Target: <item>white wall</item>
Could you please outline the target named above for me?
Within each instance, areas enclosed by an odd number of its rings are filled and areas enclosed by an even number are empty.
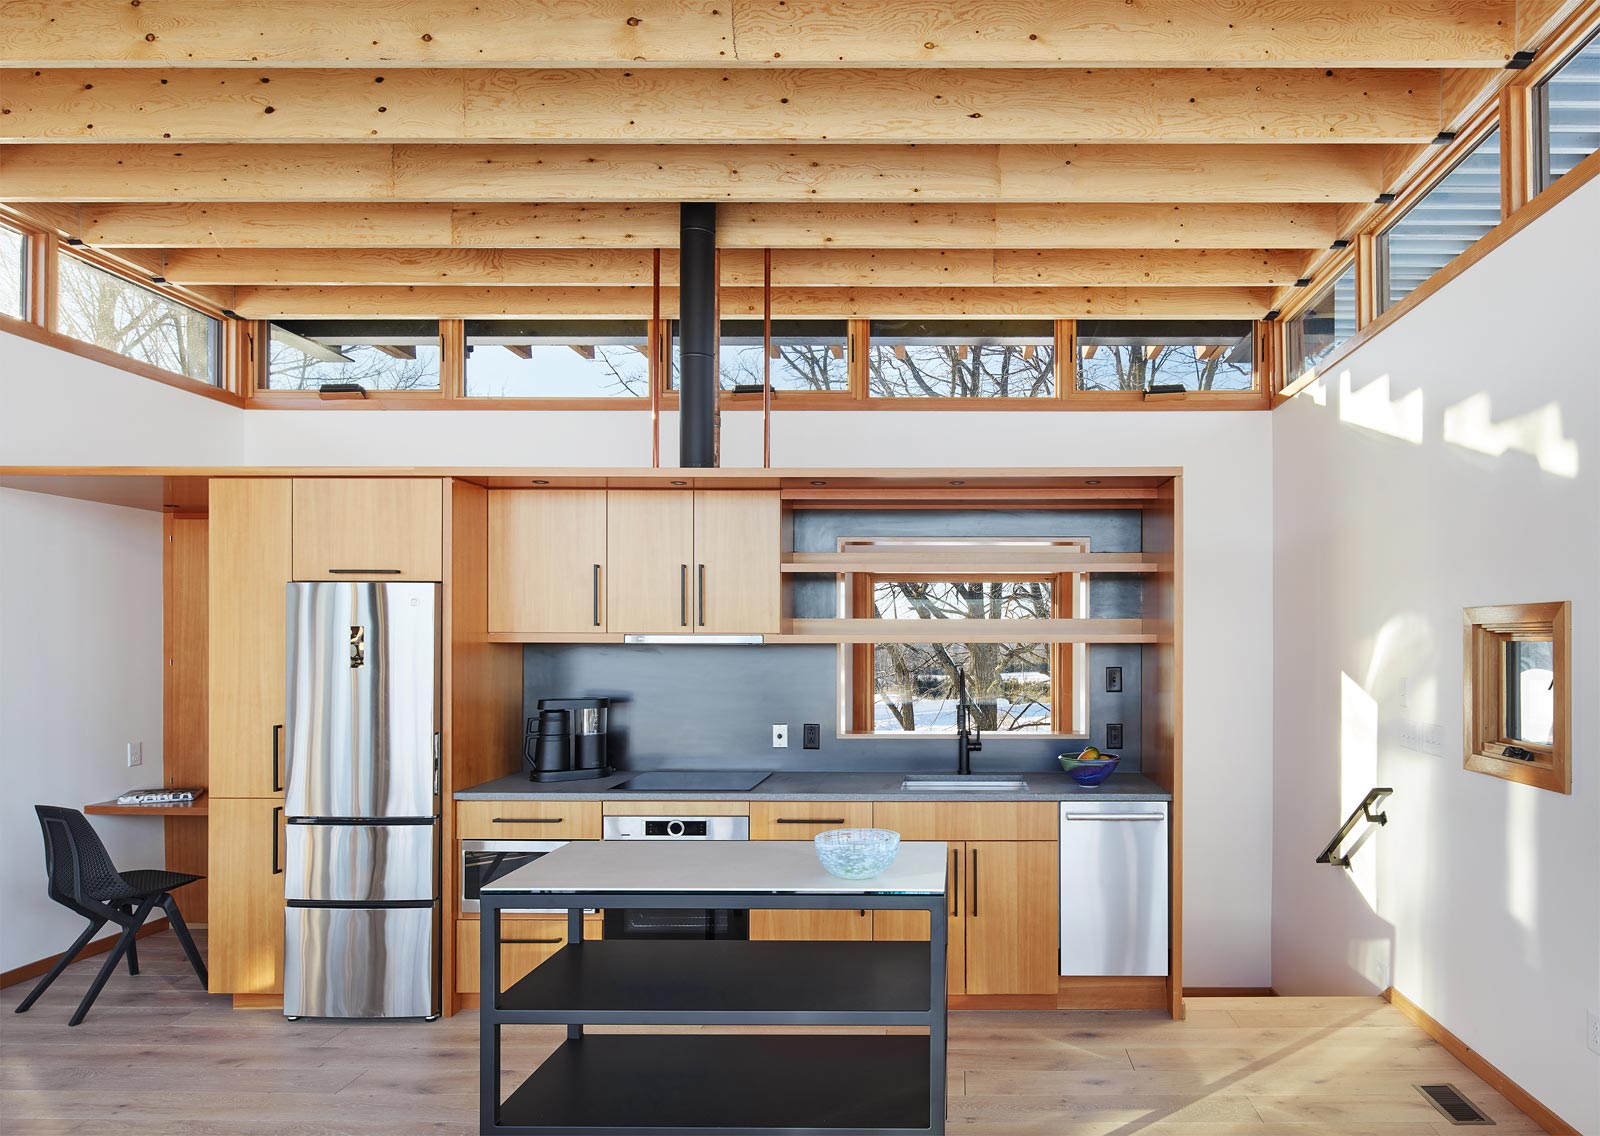
[[[1585,1049],[1585,1010],[1600,1009],[1600,562],[1600,371],[1595,340],[1600,261],[1600,182],[1591,183],[1351,355],[1316,387],[1272,415],[1275,485],[1275,698],[1273,977],[1279,993],[1357,993],[1393,986],[1584,1133],[1600,1133],[1600,1059]],[[1573,793],[1563,796],[1463,770],[1462,607],[1553,600],[1573,601]],[[1351,874],[1312,861],[1347,812],[1376,784],[1394,788],[1387,825],[1358,854]],[[1442,727],[1442,754],[1434,756],[1398,744],[1401,719]]]
[[[218,465],[239,463],[243,450],[245,413],[240,409],[19,336],[0,332],[0,403],[7,409],[0,416],[0,465]]]
[[[77,806],[114,797],[127,788],[162,784],[162,519],[161,514],[0,488],[0,787],[0,970],[7,970],[64,951],[84,928],[82,919],[46,899],[42,840],[33,804]],[[155,818],[95,817],[92,822],[122,870],[164,866],[163,824]],[[127,769],[124,749],[131,740],[143,743],[143,766]]]

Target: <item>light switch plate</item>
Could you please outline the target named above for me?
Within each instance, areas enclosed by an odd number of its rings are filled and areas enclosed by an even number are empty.
[[[774,724],[772,727],[772,748],[788,748],[789,727],[785,724]]]
[[[131,768],[141,766],[142,764],[142,742],[131,742],[127,744],[127,767]]]
[[[1587,1015],[1587,1044],[1589,1049],[1596,1054],[1600,1054],[1600,1013],[1590,1010]]]

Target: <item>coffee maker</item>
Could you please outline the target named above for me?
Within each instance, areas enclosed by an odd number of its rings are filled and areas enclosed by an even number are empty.
[[[540,699],[537,705],[538,716],[528,719],[523,762],[533,781],[562,781],[605,776],[613,771],[609,765],[607,747],[607,725],[609,698],[578,698],[574,699]]]

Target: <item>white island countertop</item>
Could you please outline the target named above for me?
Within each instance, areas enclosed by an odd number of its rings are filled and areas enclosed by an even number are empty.
[[[946,889],[947,845],[941,842],[901,842],[895,862],[876,878],[849,881],[826,873],[810,841],[644,841],[573,841],[482,887],[484,895],[702,893],[833,895],[943,895]]]

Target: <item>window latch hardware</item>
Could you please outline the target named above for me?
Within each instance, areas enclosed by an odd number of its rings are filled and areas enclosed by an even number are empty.
[[[1532,761],[1536,760],[1536,755],[1527,749],[1517,746],[1505,746],[1502,751],[1502,757],[1526,761]]]

